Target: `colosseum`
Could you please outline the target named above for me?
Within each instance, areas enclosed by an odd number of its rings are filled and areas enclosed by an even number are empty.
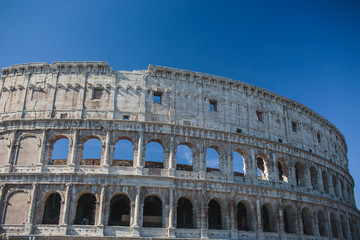
[[[347,146],[343,135],[332,123],[302,104],[267,90],[242,82],[202,73],[166,67],[150,65],[147,70],[114,71],[104,62],[56,62],[19,64],[3,68],[1,74],[0,111],[1,116],[0,129],[0,194],[1,234],[4,239],[111,239],[115,238],[216,239],[360,239],[360,213],[356,207],[354,195],[354,181],[348,170]]]

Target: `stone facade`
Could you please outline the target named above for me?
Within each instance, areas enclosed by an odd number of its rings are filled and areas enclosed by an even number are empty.
[[[151,65],[146,71],[114,71],[104,62],[56,62],[51,64],[33,63],[16,65],[2,69],[0,100],[0,215],[1,231],[4,237],[35,236],[40,239],[84,237],[107,238],[116,237],[131,238],[300,239],[360,239],[360,214],[356,207],[353,190],[354,182],[348,170],[347,147],[344,137],[334,125],[304,105],[269,91],[241,82],[196,72]],[[114,159],[115,144],[124,138],[132,143],[133,160]],[[87,159],[83,157],[84,143],[90,139],[101,140],[101,158]],[[146,160],[147,145],[155,141],[163,147],[163,159],[154,162]],[[68,159],[52,159],[55,143],[64,138],[69,142]],[[192,165],[177,163],[177,151],[179,144],[191,148]],[[218,168],[208,168],[206,152],[209,147],[218,153]],[[234,172],[233,152],[242,154],[244,167],[243,172]]]

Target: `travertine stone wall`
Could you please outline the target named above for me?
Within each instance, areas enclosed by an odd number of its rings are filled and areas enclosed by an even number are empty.
[[[304,105],[264,89],[245,83],[202,73],[150,65],[147,70],[135,71],[113,71],[106,62],[56,62],[51,64],[43,63],[33,63],[16,65],[2,69],[0,99],[0,216],[1,232],[8,236],[52,236],[113,237],[138,238],[147,237],[170,238],[295,239],[324,239],[333,238],[360,239],[360,216],[355,204],[353,191],[354,182],[348,170],[347,147],[344,137],[334,125]],[[109,226],[112,212],[112,198],[122,195],[129,200],[128,226]],[[157,197],[161,202],[161,216],[151,216],[161,220],[161,227],[144,227],[142,222],[152,218],[144,215],[144,207],[148,196]],[[192,228],[178,228],[179,198],[187,198],[192,204]],[[77,221],[81,200],[85,195],[94,197],[93,222],[80,225]],[[133,160],[120,162],[114,158],[115,144],[122,139],[128,139],[133,145]],[[91,138],[99,139],[102,145],[101,159],[83,159],[84,143]],[[145,162],[146,148],[150,142],[160,143],[163,148],[162,164]],[[60,139],[69,139],[68,159],[52,161],[51,157],[55,142]],[[185,168],[176,163],[178,145],[186,145],[192,150],[192,165]],[[208,216],[213,216],[209,206],[211,199],[220,205],[220,229],[213,229]],[[206,150],[211,146],[219,155],[219,170],[207,168]],[[55,195],[59,197],[52,211],[57,213],[58,221],[46,221],[48,200]],[[239,152],[244,159],[244,173],[234,173],[233,152]],[[257,177],[258,158],[263,159],[263,176]],[[247,217],[238,217],[240,203],[245,207]]]

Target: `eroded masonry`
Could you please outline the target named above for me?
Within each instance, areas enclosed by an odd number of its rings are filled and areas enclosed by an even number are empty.
[[[354,182],[348,170],[347,146],[344,137],[334,125],[304,105],[264,89],[245,83],[202,73],[150,65],[146,71],[114,71],[104,62],[55,62],[20,64],[2,69],[0,99],[0,223],[3,236],[35,236],[39,239],[74,237],[172,238],[265,239],[360,239],[360,215],[354,200]]]

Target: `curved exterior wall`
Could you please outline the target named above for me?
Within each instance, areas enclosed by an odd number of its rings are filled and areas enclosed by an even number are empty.
[[[307,107],[292,100],[246,83],[195,72],[150,65],[148,70],[134,71],[114,71],[104,62],[56,62],[51,64],[33,63],[16,65],[2,69],[0,99],[0,182],[1,233],[8,235],[61,236],[133,237],[186,238],[281,239],[323,239],[333,238],[360,239],[359,216],[353,195],[354,182],[348,170],[347,147],[344,137],[334,125]],[[113,198],[122,195],[130,202],[126,226],[110,226]],[[179,227],[179,198],[187,198],[192,204],[192,228]],[[133,161],[123,161],[114,158],[115,144],[122,139],[129,139],[133,145]],[[83,159],[84,142],[91,138],[99,139],[102,144],[101,159]],[[93,222],[79,222],[81,200],[87,194],[94,197],[93,211],[94,217]],[[56,161],[51,160],[54,143],[62,137],[70,140],[68,158]],[[57,193],[59,206],[54,208],[59,214],[56,224],[44,221],[49,196]],[[163,148],[163,159],[156,159],[162,163],[146,162],[146,148],[150,142],[159,142]],[[176,161],[178,145],[187,145],[192,150],[192,166],[180,166]],[[143,214],[148,196],[161,200],[161,216],[150,217]],[[206,152],[209,147],[215,149],[219,156],[219,170],[206,167]],[[239,152],[244,159],[244,173],[234,173],[233,162],[233,152]],[[215,200],[220,207],[220,225],[215,230],[209,220],[214,214],[211,205]],[[160,221],[159,227],[146,227],[143,221]],[[263,162],[262,176],[258,177],[257,169],[259,157]],[[243,218],[238,216],[239,211],[246,212]],[[239,210],[239,203],[243,204],[246,210]],[[283,171],[279,175],[279,163]],[[154,96],[158,98],[159,102],[154,102]]]

